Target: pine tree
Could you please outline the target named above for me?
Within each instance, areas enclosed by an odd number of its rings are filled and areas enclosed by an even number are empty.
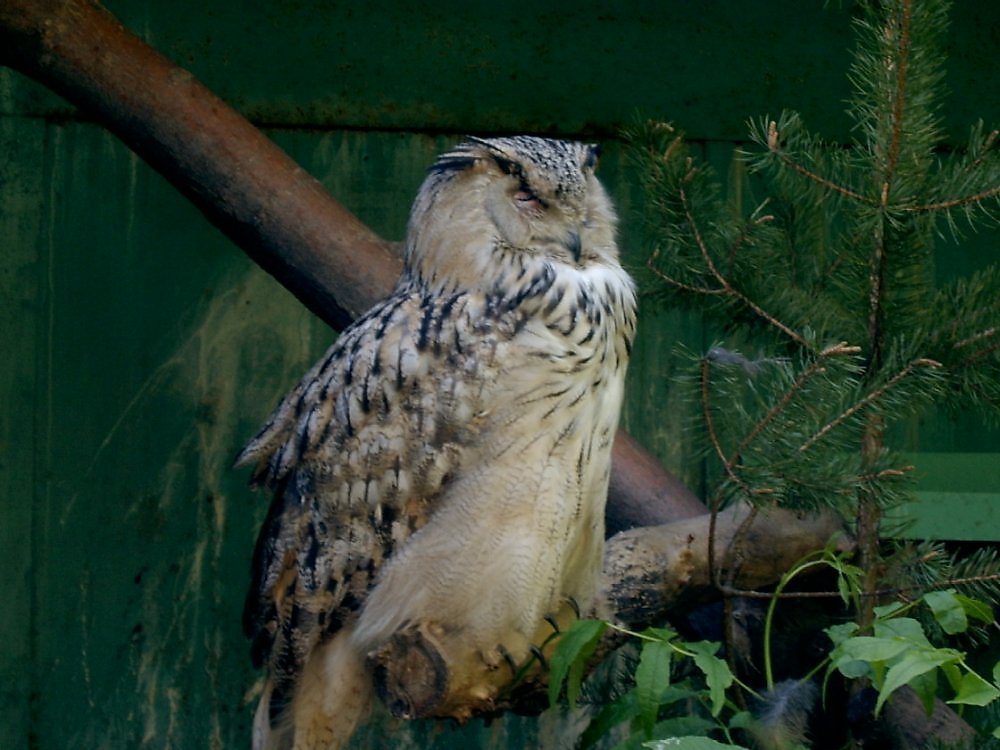
[[[655,247],[649,261],[649,289],[671,306],[689,306],[717,325],[723,340],[694,358],[688,385],[701,417],[700,437],[712,471],[707,500],[714,510],[733,502],[811,509],[835,506],[853,523],[862,578],[854,616],[860,633],[870,632],[876,605],[894,597],[912,597],[951,581],[995,602],[1000,594],[997,556],[987,549],[964,561],[935,548],[912,549],[884,541],[885,510],[913,499],[913,468],[902,456],[894,428],[933,405],[975,410],[996,424],[1000,415],[1000,264],[942,283],[935,272],[935,251],[948,234],[956,241],[978,224],[994,222],[1000,205],[1000,154],[997,131],[973,125],[964,152],[946,150],[941,117],[947,3],[942,0],[874,0],[863,5],[850,77],[854,93],[848,105],[855,139],[848,145],[828,143],[811,133],[793,111],[751,123],[751,147],[742,156],[752,192],[765,197],[748,207],[727,199],[710,169],[696,161],[679,131],[664,123],[645,123],[629,133],[630,146],[644,181],[646,216]]]

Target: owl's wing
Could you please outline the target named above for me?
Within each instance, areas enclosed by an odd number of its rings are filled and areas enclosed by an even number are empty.
[[[244,611],[244,628],[252,640],[255,664],[268,663],[272,682],[271,716],[279,715],[309,654],[361,606],[384,559],[426,520],[449,475],[457,469],[480,408],[482,368],[488,366],[491,335],[467,296],[433,297],[403,288],[349,328],[278,407],[267,424],[237,457],[237,464],[255,464],[254,481],[274,488],[274,497],[255,548],[252,583]]]

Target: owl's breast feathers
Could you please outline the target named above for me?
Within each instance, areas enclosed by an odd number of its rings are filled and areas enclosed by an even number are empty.
[[[273,487],[275,494],[255,549],[252,582],[244,613],[244,628],[252,639],[255,663],[268,663],[272,679],[271,715],[279,715],[310,652],[345,624],[362,607],[385,561],[428,521],[455,476],[472,461],[491,461],[489,432],[512,424],[524,409],[551,416],[569,410],[573,428],[592,429],[598,425],[580,424],[575,411],[610,375],[618,381],[602,429],[613,432],[618,413],[621,379],[635,327],[633,285],[618,263],[597,263],[581,268],[539,260],[510,273],[492,291],[433,295],[404,275],[396,292],[343,332],[335,344],[280,404],[266,425],[238,456],[237,464],[255,464],[254,481]],[[609,450],[610,434],[603,435],[603,450]]]

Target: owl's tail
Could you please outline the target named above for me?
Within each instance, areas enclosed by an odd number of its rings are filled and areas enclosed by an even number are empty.
[[[314,650],[303,669],[290,705],[275,722],[270,715],[272,684],[268,681],[255,714],[253,725],[253,750],[338,750],[345,747],[356,729],[370,714],[374,693],[371,675],[365,666],[363,656],[350,645],[350,629],[344,629]]]

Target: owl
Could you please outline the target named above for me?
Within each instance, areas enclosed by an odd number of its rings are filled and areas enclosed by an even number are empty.
[[[254,720],[254,748],[340,748],[368,713],[374,697],[372,656],[400,634],[421,628],[461,655],[470,671],[502,669],[530,658],[540,623],[569,602],[586,609],[595,600],[603,557],[603,514],[624,378],[635,328],[635,286],[618,261],[615,209],[595,175],[597,146],[526,136],[469,139],[438,157],[419,191],[408,222],[403,271],[394,292],[339,335],[334,345],[285,398],[236,461],[254,466],[253,482],[273,488],[273,499],[257,543],[244,617],[255,663],[268,667],[265,686]],[[407,716],[449,714],[442,705],[393,708]],[[480,706],[489,707],[496,690],[475,686]]]

